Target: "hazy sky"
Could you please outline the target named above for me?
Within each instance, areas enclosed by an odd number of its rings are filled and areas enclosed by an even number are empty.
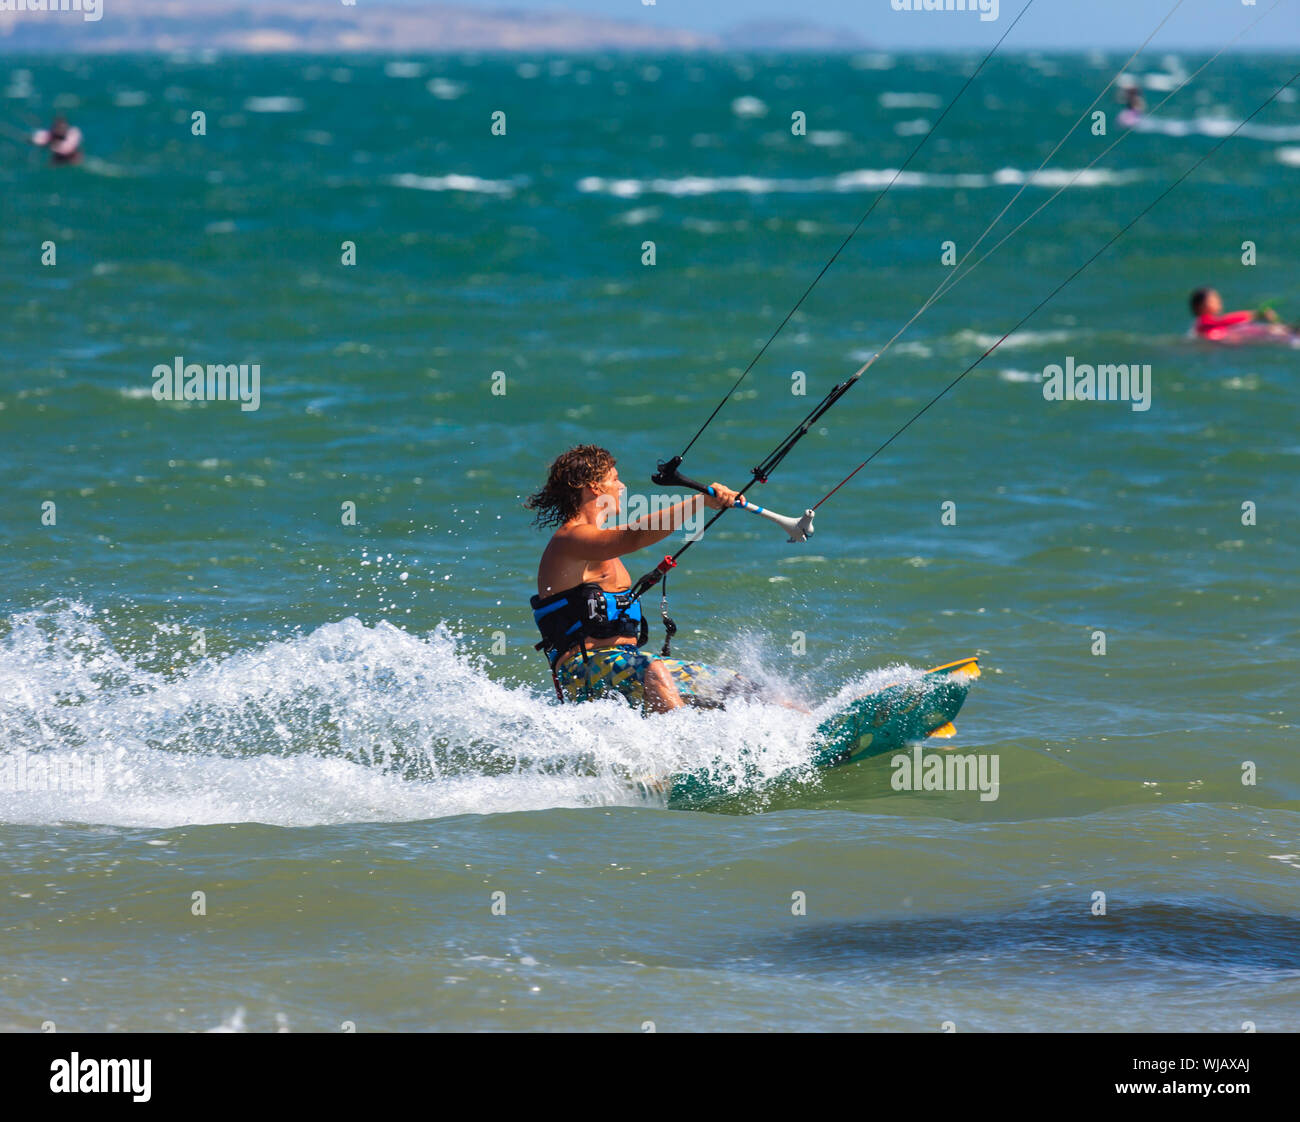
[[[851,29],[869,42],[884,47],[974,47],[991,45],[1025,4],[1025,0],[998,0],[1000,11],[997,21],[981,22],[978,15],[965,12],[895,12],[888,0],[658,0],[650,7],[637,0],[500,0],[457,0],[473,6],[537,10],[567,10],[710,32],[750,20],[805,21]],[[1137,47],[1174,6],[1176,0],[1036,0],[1005,45],[1061,49]],[[1242,40],[1242,48],[1300,49],[1300,0],[1282,0],[1268,13],[1275,0],[1258,0],[1253,6],[1240,0],[1184,0],[1152,47],[1214,49],[1266,11],[1258,28]]]

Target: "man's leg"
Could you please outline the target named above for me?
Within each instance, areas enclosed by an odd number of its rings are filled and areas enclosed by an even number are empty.
[[[722,707],[728,698],[740,696],[759,699],[804,713],[810,713],[809,709],[800,703],[766,695],[759,686],[736,672],[689,661],[673,659],[657,660],[655,664],[663,668],[685,703],[711,708]]]
[[[676,682],[665,663],[657,658],[651,658],[645,669],[642,680],[646,708],[650,711],[660,713],[679,708],[686,704]]]

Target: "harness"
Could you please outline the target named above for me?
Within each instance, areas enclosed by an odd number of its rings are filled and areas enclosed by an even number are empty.
[[[585,664],[589,661],[585,639],[634,638],[638,649],[648,641],[648,622],[641,609],[639,585],[622,592],[608,592],[593,582],[585,582],[546,598],[536,595],[529,598],[535,621],[542,636],[535,649],[544,652],[550,665],[558,699],[564,701],[556,669],[561,657],[576,646],[580,651]],[[660,657],[669,658],[671,640],[678,628],[667,612],[666,575],[673,562],[666,557],[654,571],[662,583],[660,611],[665,628],[665,639]]]
[[[638,601],[633,598],[630,591],[608,592],[593,582],[585,582],[545,598],[535,594],[529,600],[542,639],[534,647],[545,653],[554,675],[560,658],[576,647],[587,662],[586,639],[632,638],[640,648],[648,639],[648,626]]]

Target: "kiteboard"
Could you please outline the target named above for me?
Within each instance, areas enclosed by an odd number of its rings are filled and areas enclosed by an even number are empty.
[[[980,675],[977,657],[971,657],[933,668],[917,678],[890,684],[856,699],[825,721],[817,729],[812,765],[821,769],[836,768],[884,754],[928,738],[946,739],[956,734],[953,722],[974,680]],[[697,807],[737,793],[733,781],[724,781],[709,768],[674,775],[666,785],[668,806],[676,808]]]
[[[1201,336],[1192,331],[1190,336],[1200,342],[1228,346],[1259,345],[1277,345],[1291,347],[1300,347],[1300,332],[1281,324],[1261,323],[1249,323],[1220,329],[1212,336]]]

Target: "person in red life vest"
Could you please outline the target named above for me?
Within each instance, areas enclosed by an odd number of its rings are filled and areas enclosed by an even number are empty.
[[[1278,317],[1272,309],[1264,309],[1260,311],[1240,311],[1224,314],[1221,295],[1213,288],[1199,288],[1190,296],[1190,307],[1195,320],[1194,327],[1197,337],[1216,342],[1229,341],[1234,333],[1247,325],[1257,325],[1254,334],[1267,333],[1286,334],[1289,329],[1278,323]]]
[[[55,118],[49,129],[36,131],[31,138],[33,145],[49,148],[51,155],[51,163],[57,165],[74,165],[82,162],[82,134],[80,129],[70,125],[62,115]]]

